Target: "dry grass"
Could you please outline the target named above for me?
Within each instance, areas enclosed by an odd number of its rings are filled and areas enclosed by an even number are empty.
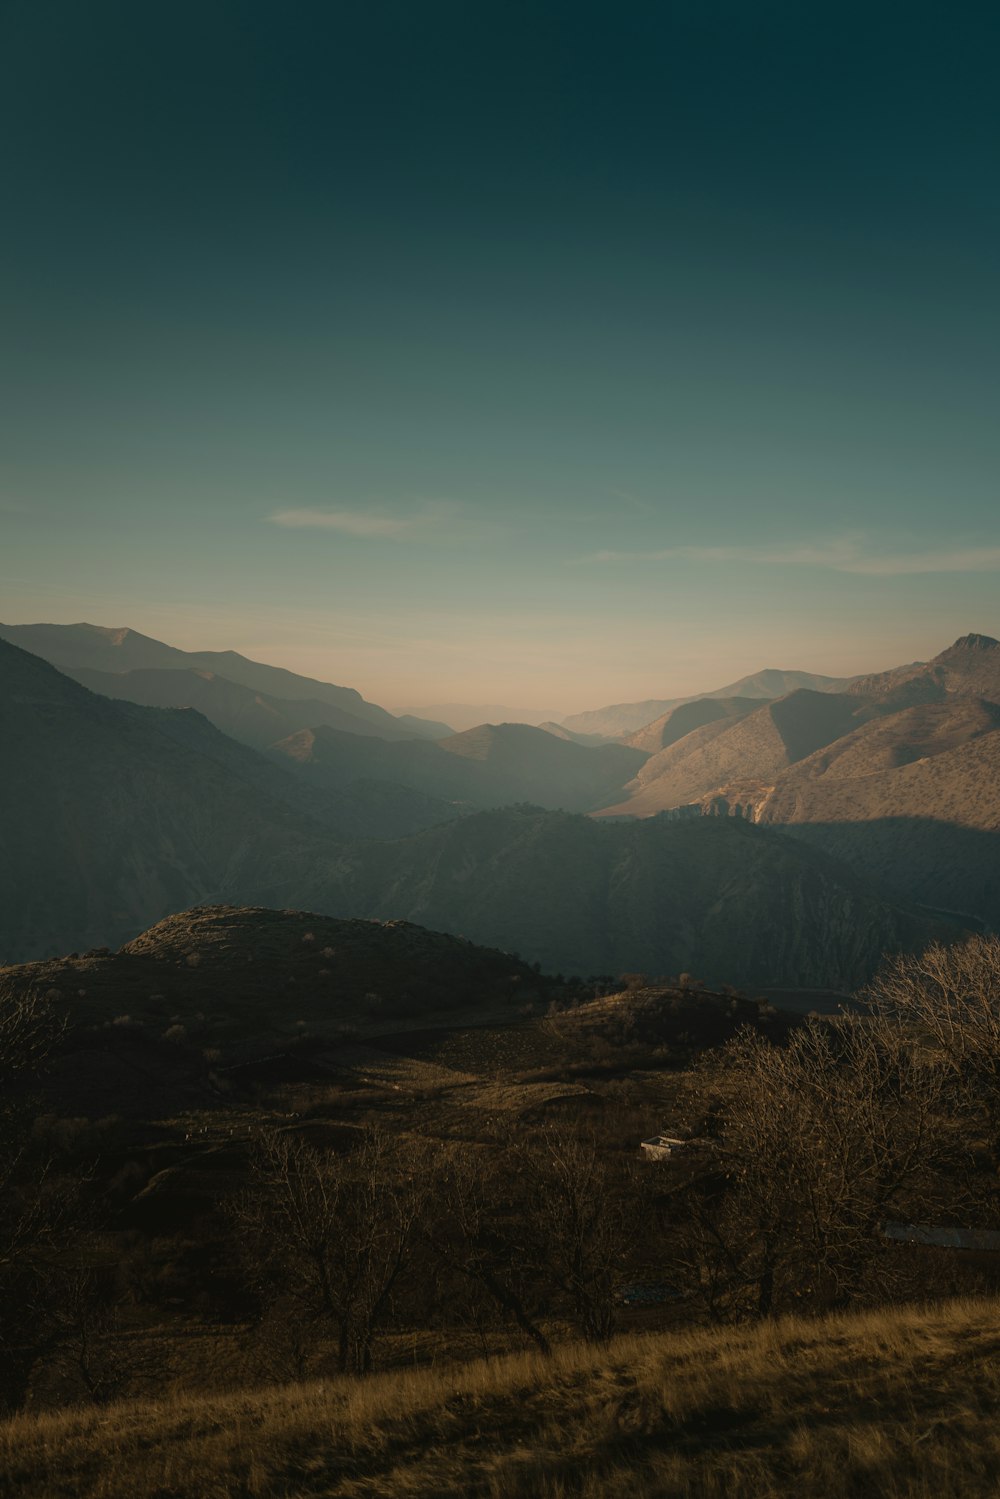
[[[600,1351],[570,1344],[547,1361],[531,1356],[238,1394],[17,1418],[0,1429],[0,1491],[28,1499],[199,1499],[342,1496],[346,1499],[395,1499],[457,1495],[497,1499],[635,1499],[636,1495],[756,1499],[903,1495],[955,1499],[997,1494],[1000,1475],[1000,1302],[980,1300],[813,1322],[790,1319],[749,1329],[625,1338]]]

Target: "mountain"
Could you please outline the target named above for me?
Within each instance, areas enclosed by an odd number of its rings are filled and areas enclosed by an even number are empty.
[[[411,731],[412,737],[418,737],[434,739],[446,738],[455,732],[454,727],[445,722],[420,717],[404,713],[397,716],[397,722],[406,729]]]
[[[695,801],[719,787],[736,780],[770,784],[791,765],[845,735],[879,709],[866,698],[801,689],[785,697],[764,704],[747,713],[738,708],[674,740],[647,760],[629,787],[629,797],[602,810],[599,815],[645,817]]]
[[[611,738],[621,738],[634,733],[681,705],[706,698],[715,699],[752,698],[762,700],[779,698],[799,689],[828,692],[841,692],[847,688],[851,678],[834,678],[807,672],[764,669],[727,686],[705,693],[664,700],[651,699],[632,703],[623,703],[564,717],[562,721],[563,726],[577,732],[602,735]]]
[[[1000,705],[960,694],[944,702],[919,705],[862,726],[830,748],[805,759],[780,778],[774,788],[758,798],[751,815],[846,860],[900,898],[936,908],[970,913],[992,926],[1000,925]]]
[[[537,726],[554,737],[586,746],[595,747],[599,745],[618,742],[601,735],[577,733],[554,721],[544,721]]]
[[[0,705],[3,717],[0,760],[0,962],[120,941],[170,912],[210,898],[285,905],[293,890],[309,884],[311,870],[329,866],[334,839],[357,838],[381,818],[383,831],[397,833],[450,815],[450,810],[399,788],[355,788],[347,795],[309,794],[288,771],[220,734],[195,712],[143,708],[98,697],[39,658],[0,640]]]
[[[631,797],[602,810],[600,817],[679,815],[698,809],[709,815],[737,816],[777,828],[849,863],[895,899],[962,914],[992,926],[1000,921],[1000,643],[985,635],[967,635],[932,659],[854,681],[846,694],[823,694],[818,703],[802,692],[759,709],[734,724],[717,720],[689,733],[649,759],[629,788]]]
[[[857,984],[871,973],[885,950],[927,941],[932,929],[926,921],[886,901],[848,867],[777,832],[735,819],[652,820],[604,825],[585,817],[521,806],[471,816],[391,844],[372,844],[344,855],[337,881],[319,901],[326,909],[351,909],[376,918],[400,918],[512,950],[546,969],[585,974],[645,970],[653,974],[692,972],[707,980],[845,988]]]
[[[518,722],[536,726],[546,721],[557,720],[561,717],[559,710],[548,708],[519,708],[497,703],[474,704],[462,703],[444,703],[393,708],[393,712],[403,720],[412,714],[422,721],[440,720],[446,725],[451,725],[449,733],[460,732],[484,723]]]
[[[81,623],[72,625],[0,625],[0,638],[44,659],[68,674],[84,670],[116,674],[137,671],[197,671],[275,699],[309,703],[320,702],[368,725],[366,733],[389,738],[409,738],[418,733],[413,720],[403,725],[384,709],[365,700],[357,691],[301,676],[281,668],[255,662],[233,651],[186,652],[126,628],[112,628]],[[177,686],[161,679],[168,700],[152,704],[156,706],[189,706],[175,702]],[[438,724],[418,732],[431,738],[437,737]],[[298,721],[296,728],[306,727],[310,721]],[[346,719],[338,726],[353,728]],[[148,679],[144,690],[152,690]]]
[[[715,722],[738,719],[759,708],[759,699],[748,697],[731,698],[704,698],[692,700],[668,711],[627,738],[624,742],[631,746],[641,749],[652,755],[676,742],[695,730]]]
[[[928,662],[899,667],[883,673],[855,679],[849,690],[854,693],[892,702],[901,707],[922,701],[939,701],[949,695],[973,695],[1000,703],[1000,642],[988,635],[970,634],[962,637]]]
[[[735,820],[653,821],[602,825],[584,817],[520,807],[472,816],[389,843],[345,837],[335,823],[357,806],[336,797],[301,800],[302,786],[284,769],[222,735],[194,711],[150,709],[99,697],[26,652],[0,642],[0,696],[5,727],[0,744],[0,958],[10,961],[120,943],[174,911],[204,903],[309,908],[345,918],[404,919],[505,948],[564,971],[683,970],[744,982],[840,986],[870,972],[883,948],[916,939],[927,927],[884,902],[850,871],[782,835]],[[451,752],[432,744],[394,744],[319,730],[348,744],[377,746],[383,755],[420,750],[472,784],[493,766],[498,775],[516,775],[523,735],[537,735],[560,761],[599,762],[602,754],[520,726],[513,737],[502,727],[461,737]],[[617,757],[642,754],[615,745]]]
[[[335,704],[316,699],[294,699],[275,697],[224,679],[213,672],[196,668],[139,668],[117,673],[98,671],[91,668],[66,668],[66,674],[103,696],[161,708],[194,707],[224,733],[254,747],[264,748],[306,727],[324,725],[357,735],[404,739],[418,737],[407,725],[397,719],[389,730]]]
[[[590,748],[555,738],[544,730],[521,724],[483,725],[434,743],[415,741],[392,743],[362,738],[320,727],[302,732],[273,747],[271,755],[293,762],[311,784],[337,789],[349,786],[360,776],[374,776],[449,801],[482,808],[525,800],[570,810],[587,810],[601,805],[609,794],[617,796],[646,759],[643,752],[618,744]]]

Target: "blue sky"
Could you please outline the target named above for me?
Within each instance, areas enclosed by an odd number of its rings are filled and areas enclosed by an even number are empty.
[[[126,624],[188,647],[229,647],[356,687],[383,703],[502,700],[564,709],[709,688],[766,665],[845,673],[930,655],[968,629],[1000,634],[998,173],[997,22],[982,5],[616,4],[263,4],[256,0],[180,0],[169,6],[35,0],[7,5],[0,17],[0,151],[6,213],[0,245],[0,617]]]

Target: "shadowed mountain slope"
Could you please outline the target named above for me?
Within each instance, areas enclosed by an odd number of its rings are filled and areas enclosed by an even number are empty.
[[[114,673],[82,668],[66,669],[66,674],[103,696],[149,706],[165,708],[194,707],[224,733],[261,750],[307,727],[323,725],[360,736],[405,739],[420,736],[400,721],[381,726],[336,704],[314,699],[293,699],[276,697],[228,680],[206,670],[193,668],[177,669],[146,668]]]
[[[625,743],[653,755],[675,743],[697,729],[722,720],[734,721],[760,708],[759,698],[710,698],[696,699],[672,709],[627,738]]]
[[[557,738],[592,747],[617,742],[601,735],[585,734],[573,731],[560,724],[553,721],[546,721],[536,726]]]
[[[751,698],[765,700],[778,698],[800,689],[828,692],[846,690],[850,679],[834,678],[808,672],[765,669],[726,686],[709,692],[663,700],[651,699],[633,703],[623,703],[568,716],[562,720],[564,726],[577,732],[590,733],[619,738],[633,734],[681,705],[705,699]]]
[[[39,656],[67,673],[83,670],[116,674],[135,671],[199,671],[270,697],[295,702],[321,702],[369,725],[365,732],[383,737],[404,738],[416,736],[420,720],[409,719],[405,726],[379,706],[368,702],[354,689],[333,685],[252,660],[232,651],[186,652],[129,629],[80,624],[70,625],[0,625],[0,638]],[[161,687],[168,700],[151,702],[153,706],[195,706],[175,703],[172,686],[164,682]],[[436,738],[440,726],[432,724],[420,732]],[[310,720],[299,720],[295,728],[305,727]],[[148,680],[142,690],[153,691]],[[196,704],[212,718],[204,704]],[[353,727],[345,720],[340,727]]]
[[[367,806],[363,787],[346,796],[308,797],[289,773],[222,735],[196,713],[143,708],[98,697],[36,657],[0,641],[0,694],[4,723],[0,754],[0,959],[8,960],[123,940],[158,917],[210,897],[287,904],[288,893],[308,882],[308,869],[328,862],[331,839],[360,836],[382,817],[383,832],[424,825],[449,812],[419,797],[407,817],[398,790],[374,788]]]
[[[333,910],[345,899],[369,916],[402,918],[513,950],[549,969],[588,974],[640,969],[655,973],[695,972],[706,979],[742,983],[785,982],[807,986],[849,987],[870,974],[884,950],[928,939],[928,923],[881,900],[871,887],[844,866],[808,851],[780,834],[731,819],[654,820],[615,824],[527,807],[512,807],[460,820],[393,844],[372,844],[343,861],[339,884],[321,904]]]
[[[643,752],[619,745],[588,747],[555,738],[543,730],[522,724],[484,725],[435,743],[418,742],[390,743],[364,739],[321,727],[301,733],[274,747],[271,753],[294,763],[311,783],[328,788],[345,788],[361,775],[375,776],[453,802],[481,808],[525,800],[570,810],[586,810],[600,805],[608,793],[617,795],[645,760]]]

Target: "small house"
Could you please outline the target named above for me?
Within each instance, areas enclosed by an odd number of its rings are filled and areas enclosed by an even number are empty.
[[[660,1134],[640,1142],[640,1152],[644,1159],[662,1161],[668,1161],[675,1153],[689,1146],[692,1142],[675,1137]]]

